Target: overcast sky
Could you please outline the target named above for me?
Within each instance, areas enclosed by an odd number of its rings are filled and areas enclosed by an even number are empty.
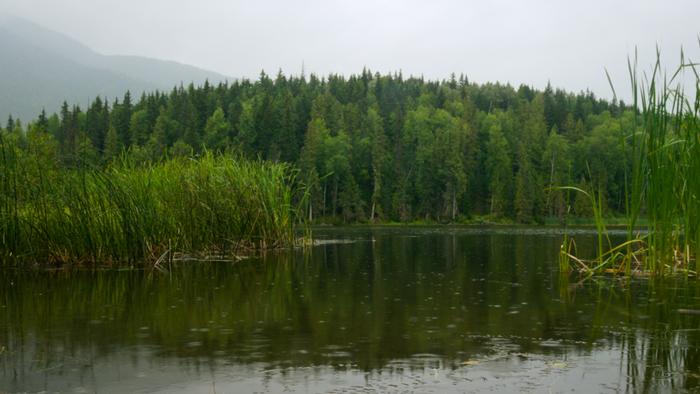
[[[599,97],[613,98],[605,71],[609,71],[619,97],[629,102],[631,98],[626,60],[638,50],[640,69],[649,70],[659,45],[664,63],[669,72],[678,65],[681,46],[690,60],[700,61],[699,32],[700,1],[657,0],[617,1],[613,0],[559,1],[410,1],[366,0],[344,1],[320,0],[309,1],[141,0],[3,0],[0,8],[76,39],[102,54],[138,55],[190,64],[229,76],[257,79],[262,69],[273,76],[280,69],[287,75],[300,75],[303,62],[307,71],[321,76],[333,73],[346,75],[359,74],[365,66],[373,72],[387,73],[402,70],[404,77],[423,75],[427,80],[448,79],[451,73],[463,73],[474,83],[494,82],[509,83],[516,88],[524,83],[542,91],[549,80],[553,86],[573,92],[589,89]]]

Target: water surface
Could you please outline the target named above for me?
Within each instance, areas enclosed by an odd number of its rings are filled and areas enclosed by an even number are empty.
[[[158,270],[123,267],[93,270],[3,270],[0,279],[0,353],[0,392],[181,393],[342,393],[621,392],[696,392],[700,373],[700,314],[678,313],[678,309],[700,310],[700,288],[695,281],[642,279],[628,281],[608,277],[583,280],[575,274],[560,276],[556,260],[564,229],[547,227],[401,227],[393,228],[314,228],[315,247],[256,255],[237,262],[183,262]],[[591,229],[571,229],[583,258],[592,258],[597,241]],[[623,238],[622,231],[612,231],[612,237]]]

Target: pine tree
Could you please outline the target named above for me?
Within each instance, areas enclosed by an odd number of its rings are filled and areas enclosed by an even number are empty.
[[[11,114],[8,117],[8,118],[5,129],[9,131],[9,132],[13,132],[11,131],[14,130],[15,126],[15,122]]]
[[[350,173],[343,183],[343,187],[341,191],[339,199],[344,223],[355,221],[362,221],[366,219],[363,209],[358,186]]]
[[[132,142],[131,120],[134,112],[132,103],[130,91],[127,90],[120,105],[116,100],[111,114],[112,122],[115,128],[119,143],[119,144],[122,149],[130,146]]]
[[[206,149],[221,152],[226,150],[230,144],[229,135],[232,127],[225,118],[222,108],[219,107],[207,121],[205,128],[204,145]]]
[[[37,120],[36,124],[37,128],[45,133],[48,129],[48,119],[44,108],[42,108],[42,110]]]
[[[86,112],[86,132],[87,136],[92,142],[94,147],[101,153],[104,149],[105,137],[109,130],[108,104],[103,102],[98,95]]]
[[[277,119],[277,130],[275,134],[279,137],[279,159],[284,162],[293,163],[298,160],[300,152],[300,141],[297,137],[298,133],[297,128],[297,117],[295,101],[290,89],[286,88],[279,94],[275,100],[276,111],[279,115]]]

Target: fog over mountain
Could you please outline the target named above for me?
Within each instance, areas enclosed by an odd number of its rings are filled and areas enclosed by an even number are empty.
[[[3,126],[9,114],[26,122],[36,118],[44,107],[48,114],[58,111],[64,100],[70,105],[78,104],[85,108],[89,100],[99,95],[111,102],[116,98],[121,99],[127,90],[131,91],[133,97],[138,97],[142,92],[158,89],[168,91],[177,85],[193,83],[201,86],[207,79],[213,84],[230,79],[220,74],[172,61],[166,61],[136,56],[105,56],[62,34],[42,27],[19,17],[5,16],[0,18],[0,68],[0,122]]]

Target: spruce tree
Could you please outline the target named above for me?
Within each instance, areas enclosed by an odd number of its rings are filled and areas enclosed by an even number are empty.
[[[14,130],[15,124],[15,122],[11,114],[8,117],[8,118],[5,129],[9,131],[9,132],[13,132],[11,131]]]

